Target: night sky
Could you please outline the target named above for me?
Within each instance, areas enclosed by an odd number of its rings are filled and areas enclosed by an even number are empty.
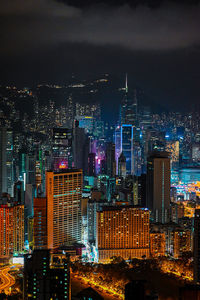
[[[197,108],[200,101],[199,91],[200,81],[200,5],[199,1],[132,1],[97,1],[62,1],[56,2],[52,0],[0,0],[0,37],[1,41],[0,54],[0,64],[1,68],[0,79],[2,84],[13,83],[27,85],[49,81],[59,83],[63,83],[74,73],[83,78],[93,74],[111,73],[124,81],[123,74],[128,72],[130,86],[138,86],[143,89],[148,96],[149,102],[153,101],[169,109],[175,109],[186,110],[192,107]]]

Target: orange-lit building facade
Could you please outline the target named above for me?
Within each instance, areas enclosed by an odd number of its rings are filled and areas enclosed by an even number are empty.
[[[76,242],[81,242],[81,210],[82,188],[82,182],[83,178],[82,174],[82,170],[67,170],[69,169],[57,172],[50,171],[46,172],[46,186],[47,208],[47,246],[49,249],[53,249],[63,245],[70,245]]]
[[[14,237],[13,246],[14,253],[22,253],[24,249],[24,205],[17,205],[13,206],[13,228],[14,234],[13,239]]]
[[[184,252],[187,252],[192,251],[192,241],[191,232],[188,230],[184,231],[175,231],[174,234],[174,258],[178,258],[181,257]]]
[[[171,142],[172,141],[167,141],[166,144],[166,151],[170,153],[171,155],[170,154],[171,158],[171,161],[172,167],[177,166],[179,161],[179,141],[175,141]]]
[[[156,257],[163,256],[165,255],[166,241],[165,237],[165,233],[161,233],[155,232],[157,233],[150,233],[150,253],[152,257]]]
[[[177,223],[178,223],[178,221],[179,219],[184,217],[184,205],[181,203],[171,203],[170,208],[170,217],[172,218],[170,218],[172,222]]]
[[[3,258],[9,258],[12,254],[22,253],[24,249],[24,205],[19,205],[7,204],[5,205],[1,205],[0,208],[0,257]]]
[[[102,211],[97,212],[97,239],[96,239],[98,251],[99,258],[99,262],[108,262],[112,256],[120,256],[125,259],[134,258],[141,258],[144,256],[149,257],[149,210],[142,208],[137,208],[130,206],[121,207],[119,206],[117,207],[103,207]]]
[[[38,198],[34,198],[34,210],[33,229],[33,233],[34,249],[46,249],[47,247],[47,198],[45,197],[42,197]]]
[[[1,205],[0,208],[0,257],[8,257],[13,254],[13,207],[11,207],[7,205]]]

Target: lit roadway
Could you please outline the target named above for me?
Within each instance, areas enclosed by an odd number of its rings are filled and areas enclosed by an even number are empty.
[[[81,280],[86,284],[89,284],[93,288],[97,288],[97,292],[100,293],[104,294],[108,294],[110,295],[109,299],[110,298],[114,299],[112,298],[124,299],[124,295],[122,294],[120,294],[115,291],[110,287],[108,287],[101,285],[94,280],[90,278],[83,277],[79,275],[76,273],[71,273],[72,277],[72,279],[76,279]],[[105,299],[105,295],[103,295],[104,297]]]
[[[5,266],[7,267],[0,268],[0,277],[1,281],[0,286],[0,293],[7,290],[12,286],[15,284],[15,278],[8,273],[11,269],[10,266]]]

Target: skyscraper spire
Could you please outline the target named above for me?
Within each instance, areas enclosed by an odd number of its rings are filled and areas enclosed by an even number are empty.
[[[125,92],[128,93],[128,82],[127,73],[126,73],[125,86]]]

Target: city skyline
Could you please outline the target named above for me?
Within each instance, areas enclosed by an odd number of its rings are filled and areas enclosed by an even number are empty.
[[[73,7],[73,2],[38,1],[36,5],[31,2],[14,0],[10,6],[7,1],[1,1],[1,19],[3,23],[1,27],[2,45],[0,52],[1,74],[1,84],[18,84],[27,86],[41,82],[65,83],[72,73],[86,78],[89,74],[95,75],[109,73],[113,75],[119,74],[117,81],[118,86],[122,86],[124,74],[129,73],[129,86],[134,87],[139,87],[144,90],[150,105],[154,102],[158,105],[165,104],[164,109],[172,109],[176,102],[175,110],[183,110],[182,103],[184,103],[185,110],[190,109],[191,104],[197,105],[199,101],[198,93],[199,73],[199,19],[200,9],[198,0],[189,4],[181,1],[170,2],[160,1],[144,1],[134,7],[134,5],[130,7],[128,2],[123,1],[119,4],[111,5],[95,1],[92,6],[90,1],[86,2],[83,8],[78,0]]]
[[[200,1],[131,0],[37,0],[1,0],[0,5],[1,35],[0,62],[1,68],[0,83],[0,299],[73,300],[133,300],[198,300],[200,296],[200,114],[199,88],[200,68]]]

